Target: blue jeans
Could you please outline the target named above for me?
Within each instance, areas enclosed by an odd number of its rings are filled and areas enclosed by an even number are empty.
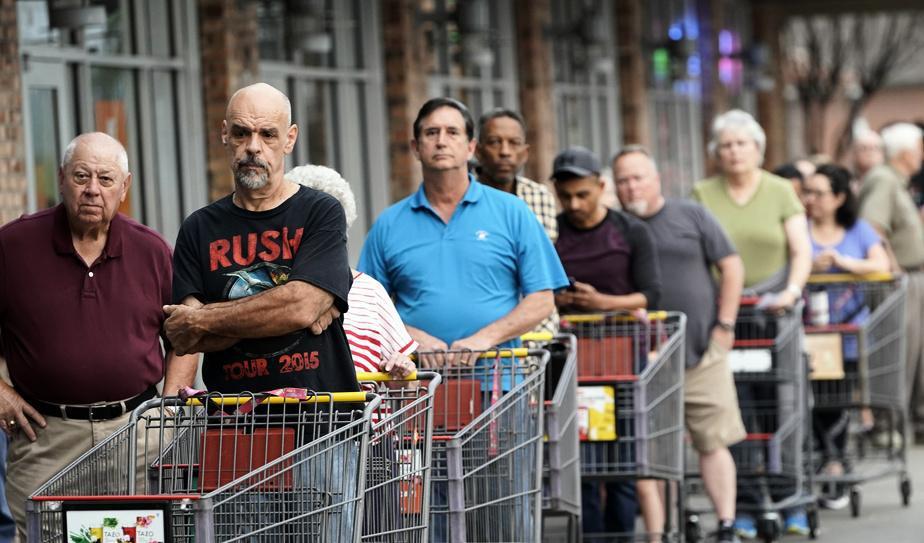
[[[582,527],[584,534],[613,533],[630,534],[634,533],[635,521],[639,508],[636,495],[635,482],[631,480],[612,482],[586,481],[582,482]],[[601,488],[604,484],[606,488],[607,496],[604,504],[601,495]]]
[[[0,432],[0,542],[8,542],[12,541],[15,534],[15,524],[13,519],[7,502],[5,489],[6,471],[6,464],[8,445],[8,439],[5,433]]]

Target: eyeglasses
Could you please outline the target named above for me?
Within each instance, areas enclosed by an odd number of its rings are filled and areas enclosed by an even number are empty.
[[[803,188],[801,192],[802,192],[803,197],[817,197],[819,198],[825,195],[829,194],[833,194],[833,192],[829,190],[825,191],[826,190],[819,190],[807,189]]]

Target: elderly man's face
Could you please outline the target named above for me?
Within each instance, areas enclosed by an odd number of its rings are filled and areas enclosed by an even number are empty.
[[[650,158],[641,153],[635,152],[621,156],[613,163],[613,171],[617,195],[623,208],[637,216],[646,217],[655,206],[661,193],[659,176]]]
[[[261,100],[261,95],[255,92],[238,97],[229,105],[227,116],[222,128],[222,140],[227,150],[237,187],[245,189],[255,190],[263,188],[273,179],[281,179],[285,169],[285,155],[292,151],[297,137],[297,127],[290,125],[285,104],[272,95]]]
[[[124,201],[131,183],[131,175],[122,169],[119,163],[121,149],[113,142],[101,139],[88,139],[77,145],[69,162],[59,170],[59,190],[72,227],[79,230],[88,230],[98,228],[106,228],[118,211],[120,204]]]
[[[884,162],[884,154],[882,146],[880,142],[869,138],[869,139],[858,141],[853,145],[853,157],[855,169],[860,173],[864,173]]]
[[[483,172],[489,181],[493,181],[501,183],[509,183],[515,180],[516,175],[527,161],[529,145],[525,142],[525,135],[521,126],[517,120],[509,117],[497,117],[486,122],[479,139],[476,153]]]

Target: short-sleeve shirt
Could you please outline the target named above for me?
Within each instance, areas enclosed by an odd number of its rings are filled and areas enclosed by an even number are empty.
[[[864,291],[850,284],[836,284],[828,287],[829,322],[833,324],[861,324],[870,316],[870,310],[865,300]],[[825,250],[832,248],[842,255],[853,258],[865,259],[873,246],[882,244],[881,238],[868,222],[859,218],[850,229],[846,230],[843,238],[833,246],[820,244],[810,235],[813,259]],[[856,334],[843,334],[843,356],[850,360],[856,360],[858,355]],[[845,271],[833,265],[826,273],[836,273]]]
[[[759,185],[751,199],[743,204],[736,203],[728,193],[725,179],[720,176],[697,182],[691,196],[713,214],[728,234],[742,259],[745,270],[744,287],[751,287],[771,277],[785,267],[789,261],[788,243],[783,224],[792,216],[804,213],[804,209],[789,181],[762,170]]]
[[[861,214],[867,221],[881,228],[885,232],[899,265],[904,269],[916,268],[924,264],[924,225],[907,188],[908,180],[889,165],[880,165],[871,170],[864,178],[860,194]]]
[[[512,311],[524,296],[537,292],[565,287],[568,281],[550,240],[532,212],[516,196],[482,185],[470,176],[468,188],[448,223],[444,222],[428,202],[423,183],[417,192],[386,209],[374,224],[367,237],[361,253],[358,269],[376,278],[394,298],[398,313],[406,325],[418,328],[448,344],[471,335]]]
[[[708,346],[712,329],[716,323],[719,291],[711,269],[717,262],[735,253],[734,247],[718,221],[702,206],[690,201],[667,199],[661,210],[645,219],[654,239],[660,265],[665,270],[669,270],[683,280],[663,281],[660,309],[683,312],[687,315],[686,342],[686,365],[691,368],[697,365]]]
[[[347,258],[345,217],[341,205],[327,194],[302,186],[296,193],[274,209],[256,212],[237,207],[229,195],[197,211],[185,220],[179,233],[175,253],[173,292],[177,303],[192,295],[205,304],[241,299],[295,281],[304,281],[330,293],[337,308],[345,314],[352,277]],[[314,335],[307,329],[297,330],[279,337],[244,339],[228,349],[204,354],[203,379],[209,390],[230,393],[245,391],[260,392],[285,387],[296,387],[319,391],[356,391],[358,387],[346,337],[340,320],[335,320],[321,335]]]
[[[578,228],[569,221],[564,213],[559,215],[559,237],[556,248],[567,273],[578,282],[587,283],[603,294],[614,295],[624,295],[639,292],[645,295],[648,308],[659,308],[660,286],[660,270],[653,238],[644,222],[624,212],[608,210],[606,217],[593,227],[585,229]]]
[[[162,345],[163,305],[170,303],[172,266],[169,246],[156,232],[118,213],[111,221],[105,246],[99,258],[88,266],[75,250],[64,205],[19,218],[0,228],[0,329],[2,333],[2,353],[7,362],[11,378],[19,393],[27,398],[62,404],[86,404],[121,400],[133,397],[160,381],[164,374],[164,352]]]
[[[418,344],[410,336],[399,316],[392,301],[379,282],[367,274],[359,273],[354,277],[348,300],[350,309],[344,316],[343,324],[350,346],[356,371],[376,372],[381,370],[381,365],[395,353],[409,355],[417,350]]]

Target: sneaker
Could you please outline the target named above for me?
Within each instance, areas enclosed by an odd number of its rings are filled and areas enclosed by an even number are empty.
[[[840,510],[845,508],[849,505],[850,501],[846,485],[839,483],[829,485],[825,485],[825,494],[819,499],[819,503],[823,508],[831,510]],[[828,490],[833,487],[833,491]]]
[[[785,516],[784,527],[785,533],[796,535],[809,535],[810,533],[807,516],[805,511],[801,509],[797,510],[791,511]]]
[[[716,534],[716,543],[740,543],[740,540],[736,533],[735,527],[733,523],[727,524],[721,523],[718,528]]]
[[[757,536],[757,530],[754,518],[749,515],[740,515],[735,520],[733,527],[737,536],[743,539],[755,539]]]

